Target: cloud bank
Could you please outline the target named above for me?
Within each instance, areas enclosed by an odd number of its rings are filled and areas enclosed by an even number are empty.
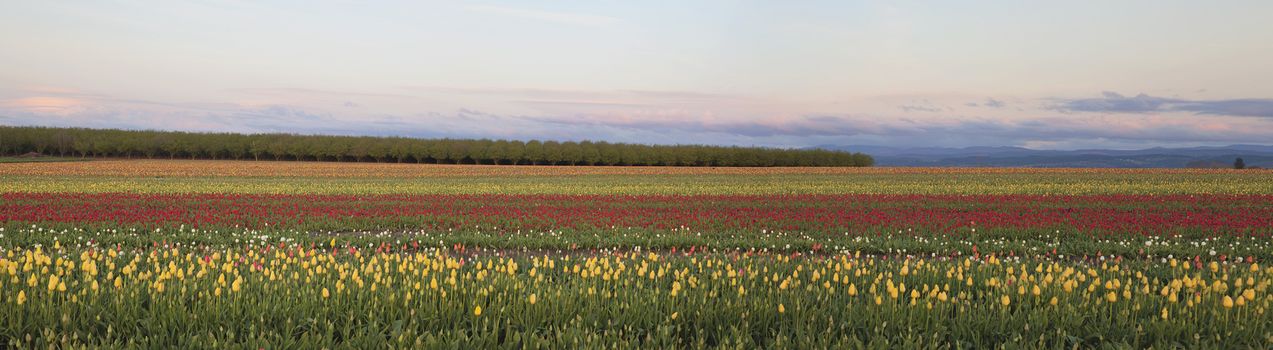
[[[988,98],[973,103],[956,97],[908,98],[897,99],[867,100],[839,111],[802,111],[799,104],[785,104],[756,97],[692,92],[627,90],[599,91],[406,87],[396,92],[350,92],[304,89],[243,89],[235,92],[253,100],[280,101],[276,103],[217,102],[168,102],[57,90],[27,90],[0,95],[0,124],[75,127],[178,130],[207,132],[288,133],[428,137],[581,140],[669,144],[701,144],[794,147],[834,144],[869,144],[899,146],[1047,145],[1078,148],[1123,144],[1128,147],[1191,144],[1268,143],[1273,136],[1273,101],[1262,99],[1196,100],[1139,95],[1130,97],[1108,91],[1099,98],[1069,99],[1044,98],[1035,109],[1022,109],[1021,99],[1013,99],[1013,109],[1002,99]],[[418,104],[421,99],[460,101],[449,107]],[[493,105],[494,109],[471,107]]]
[[[1063,111],[1086,112],[1121,113],[1188,112],[1206,115],[1256,117],[1273,117],[1273,99],[1238,99],[1216,100],[1191,100],[1187,99],[1158,97],[1147,95],[1143,93],[1130,97],[1114,92],[1102,92],[1102,98],[1091,98],[1062,100],[1055,108]]]

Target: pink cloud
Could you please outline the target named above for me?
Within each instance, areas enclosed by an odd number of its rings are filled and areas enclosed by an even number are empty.
[[[84,101],[80,99],[68,97],[37,96],[7,100],[0,104],[6,107],[32,112],[60,114],[65,113],[70,110],[84,105]]]

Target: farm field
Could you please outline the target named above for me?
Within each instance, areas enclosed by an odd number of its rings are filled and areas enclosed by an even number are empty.
[[[123,160],[0,164],[0,320],[0,340],[12,347],[51,345],[203,347],[597,347],[683,348],[1029,347],[1270,348],[1273,344],[1272,294],[1273,224],[1273,172],[1220,170],[856,168],[739,168],[468,166],[353,163]]]

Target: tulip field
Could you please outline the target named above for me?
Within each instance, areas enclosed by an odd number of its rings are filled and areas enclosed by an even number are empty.
[[[229,161],[118,161],[0,163],[0,347],[299,348],[1225,348],[1273,349],[1273,171],[1165,169],[736,168],[503,166]]]

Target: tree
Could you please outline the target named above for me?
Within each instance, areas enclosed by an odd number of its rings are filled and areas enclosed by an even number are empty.
[[[508,157],[510,146],[508,141],[504,140],[498,140],[491,142],[488,141],[486,156],[490,158],[491,164],[497,165],[506,164]]]
[[[869,166],[874,162],[868,155],[838,151],[695,145],[651,145],[581,141],[524,141],[447,139],[416,139],[400,137],[361,137],[283,134],[261,134],[207,133],[0,126],[0,154],[13,154],[54,152],[58,155],[77,155],[81,157],[158,157],[200,159],[263,159],[306,161],[383,161],[476,164],[699,166]],[[1234,167],[1245,168],[1240,159]]]
[[[268,145],[267,140],[261,137],[255,137],[248,145],[249,152],[255,161],[260,161],[261,156],[268,153]]]
[[[531,165],[537,165],[543,159],[543,155],[544,151],[543,143],[537,140],[531,140],[525,144],[525,157]]]
[[[1243,169],[1246,167],[1243,159],[1239,157],[1235,160],[1234,164],[1234,168],[1237,169]]]
[[[471,159],[470,146],[465,140],[452,140],[448,145],[449,158],[453,164],[459,164],[463,163],[465,159]]]
[[[507,164],[516,165],[522,162],[523,158],[525,158],[525,143],[521,141],[510,141],[506,157],[509,163]]]

